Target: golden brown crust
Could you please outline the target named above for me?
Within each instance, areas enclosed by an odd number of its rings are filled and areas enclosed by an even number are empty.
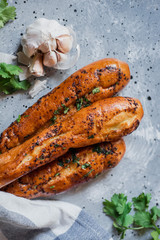
[[[29,198],[33,198],[55,194],[65,191],[79,183],[85,182],[96,177],[105,170],[112,168],[117,165],[122,158],[125,152],[125,142],[121,139],[115,142],[106,143],[102,143],[95,145],[79,149],[70,150],[68,153],[56,160],[24,176],[2,189],[2,190],[16,195],[22,197]]]
[[[133,98],[115,97],[95,102],[91,106],[82,109],[65,121],[52,126],[33,137],[22,144],[0,155],[0,187],[2,187],[33,170],[52,161],[66,153],[71,148],[76,148],[83,147],[106,141],[114,141],[125,135],[129,134],[138,127],[140,121],[143,115],[143,109],[139,100]]]
[[[123,88],[129,82],[130,78],[130,73],[129,69],[128,64],[125,63],[116,59],[102,59],[87,66],[79,70],[73,74],[56,88],[46,95],[38,100],[35,104],[25,111],[21,116],[20,122],[15,121],[1,134],[0,143],[0,151],[3,153],[12,148],[20,144],[26,140],[30,136],[36,133],[36,131],[42,127],[54,116],[54,112],[61,107],[61,115],[57,117],[60,121],[64,120],[69,117],[77,111],[75,106],[76,100],[81,98],[87,95],[87,97],[90,102],[91,103],[104,98],[112,96]],[[62,114],[63,110],[65,110],[62,104],[66,107],[72,108],[65,114]],[[99,87],[100,92],[95,94],[92,93],[92,89]]]

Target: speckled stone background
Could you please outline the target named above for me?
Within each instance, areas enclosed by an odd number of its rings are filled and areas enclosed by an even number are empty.
[[[33,99],[30,99],[28,93],[21,92],[8,96],[0,95],[0,133],[14,120],[40,97],[48,92],[63,81],[67,77],[76,70],[85,65],[99,59],[106,57],[115,57],[125,61],[129,64],[132,76],[130,84],[119,94],[123,96],[130,96],[139,98],[143,105],[145,114],[139,128],[132,135],[125,137],[127,148],[126,154],[120,164],[114,169],[104,174],[93,181],[83,185],[79,186],[68,192],[55,197],[54,199],[67,201],[78,205],[85,209],[92,216],[106,229],[113,235],[113,239],[119,239],[116,232],[112,228],[112,221],[102,213],[102,202],[104,198],[108,199],[115,193],[123,192],[129,196],[129,200],[143,191],[152,193],[152,204],[160,202],[160,147],[159,143],[160,137],[160,79],[159,75],[160,67],[160,29],[159,25],[160,17],[160,4],[159,0],[141,0],[137,1],[121,0],[98,0],[90,0],[86,1],[82,0],[60,0],[38,0],[28,0],[24,1],[11,1],[9,2],[17,8],[17,17],[15,21],[6,25],[3,29],[0,29],[0,51],[12,54],[16,52],[20,43],[20,39],[25,31],[26,26],[33,22],[36,18],[43,17],[57,20],[62,24],[72,25],[77,33],[77,38],[81,48],[81,54],[76,66],[67,71],[52,71],[48,72],[48,87]],[[135,231],[127,234],[126,239],[150,239],[149,233],[139,232],[139,236]]]

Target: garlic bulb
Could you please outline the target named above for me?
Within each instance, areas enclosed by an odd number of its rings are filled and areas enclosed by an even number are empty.
[[[24,55],[29,59],[29,69],[32,75],[39,76],[44,76],[43,65],[49,67],[53,67],[58,69],[65,69],[69,68],[73,66],[77,60],[79,56],[79,52],[76,51],[71,53],[72,48],[77,49],[77,46],[75,34],[73,30],[71,32],[70,28],[63,26],[54,20],[50,20],[42,18],[36,20],[33,24],[29,25],[26,31],[21,40]],[[63,67],[64,64],[64,68]]]
[[[23,52],[24,52],[26,56],[30,57],[36,53],[39,47],[40,46],[45,43],[48,44],[48,48],[52,50],[55,50],[53,49],[52,48],[52,39],[56,39],[58,36],[67,34],[70,35],[69,30],[65,27],[59,24],[57,21],[53,20],[49,20],[44,18],[39,18],[41,19],[37,19],[33,24],[29,25],[26,31],[26,35],[25,33],[22,38],[21,43],[23,47]]]

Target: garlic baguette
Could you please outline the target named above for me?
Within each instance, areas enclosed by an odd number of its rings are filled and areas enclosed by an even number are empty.
[[[27,141],[5,153],[0,155],[0,187],[2,187],[22,176],[43,165],[52,161],[66,153],[71,148],[76,148],[83,147],[105,141],[114,141],[125,135],[129,134],[137,128],[143,115],[143,109],[141,104],[138,100],[131,98],[115,97],[95,102],[92,106],[87,107],[76,113],[68,119],[56,125],[51,126]]]
[[[106,58],[90,64],[74,73],[57,87],[49,93],[41,98],[27,110],[21,115],[20,122],[15,121],[1,134],[0,141],[0,151],[3,153],[8,150],[22,143],[27,139],[34,134],[48,122],[52,118],[56,118],[62,120],[64,120],[72,115],[77,111],[83,107],[87,106],[98,100],[113,96],[115,94],[127,85],[130,79],[130,73],[129,69],[128,64],[117,59],[112,59]],[[68,111],[62,111],[68,108]]]
[[[14,194],[18,196],[32,199],[33,198],[46,196],[63,192],[80,183],[85,182],[96,177],[105,170],[110,169],[116,166],[122,158],[125,152],[125,142],[121,139],[115,142],[103,143],[79,149],[71,150],[63,156],[48,164],[39,168],[15,181],[2,189],[4,191]]]

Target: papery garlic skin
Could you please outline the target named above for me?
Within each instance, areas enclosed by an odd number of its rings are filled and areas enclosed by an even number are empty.
[[[48,43],[50,49],[52,50],[50,39],[57,39],[55,38],[61,35],[70,35],[69,30],[64,26],[60,25],[57,21],[53,20],[49,20],[44,18],[39,18],[41,19],[38,19],[32,24],[27,27],[26,32],[23,36],[21,42],[21,43],[23,47],[23,52],[24,52],[26,56],[30,57],[36,53],[40,45],[41,45],[45,42],[46,43]]]
[[[18,58],[18,62],[28,66],[30,62],[30,58],[27,57],[24,53],[20,51],[20,52],[17,53]]]
[[[47,86],[46,87],[47,81],[48,80],[45,80],[41,81],[37,79],[38,80],[35,80],[34,84],[32,86],[29,91],[29,96],[30,94],[31,98],[34,98],[40,91],[44,90]]]

